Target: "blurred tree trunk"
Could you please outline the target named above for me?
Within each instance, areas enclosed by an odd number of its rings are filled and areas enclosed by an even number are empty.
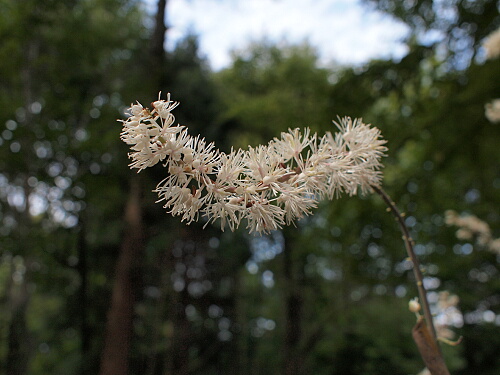
[[[150,61],[153,74],[152,76],[153,80],[153,86],[161,89],[162,83],[161,73],[165,59],[164,45],[167,28],[164,22],[167,4],[167,0],[158,0],[157,12],[155,16],[155,27],[151,38],[150,51],[151,58]]]
[[[236,356],[234,372],[241,375],[246,375],[251,373],[251,355],[250,357],[251,346],[250,337],[245,333],[249,332],[249,326],[246,312],[248,308],[248,297],[242,282],[242,272],[239,272],[235,280],[234,290],[235,300],[235,321],[241,328],[240,332],[236,337],[235,344],[234,342]]]
[[[283,257],[284,264],[283,264],[285,284],[285,326],[284,359],[283,375],[298,375],[303,373],[303,354],[301,353],[300,346],[302,338],[302,319],[303,297],[294,274],[293,253],[292,255],[293,247],[290,242],[294,241],[287,236],[285,242],[285,247]]]
[[[30,352],[29,341],[29,333],[26,326],[26,313],[28,305],[29,297],[26,280],[22,279],[18,281],[14,281],[15,267],[13,261],[11,267],[11,271],[9,283],[9,299],[11,320],[9,324],[8,343],[8,350],[6,364],[5,373],[11,375],[23,375],[27,373],[27,368]]]
[[[165,375],[188,375],[190,367],[189,356],[189,347],[191,342],[190,335],[191,326],[186,314],[186,307],[190,302],[190,296],[188,292],[189,278],[184,274],[184,280],[185,284],[181,291],[172,291],[171,305],[169,309],[170,312],[173,331],[170,338],[169,353],[167,353],[165,364]],[[189,258],[196,250],[196,238],[195,227],[185,226],[180,229],[178,242],[172,248],[169,257],[169,269],[173,270],[177,263],[182,264],[188,267],[190,263]],[[183,255],[176,257],[173,255],[174,247],[178,247],[177,250]]]
[[[173,329],[174,329],[171,346],[172,350],[170,354],[171,358],[171,369],[166,372],[175,375],[189,375],[189,363],[190,329],[190,323],[187,318],[185,311],[185,307],[189,304],[189,295],[187,291],[187,285],[182,292],[177,293],[178,297],[173,306],[174,311],[173,322]]]
[[[17,210],[13,213],[18,224],[18,233],[14,235],[18,246],[14,254],[20,257],[24,263],[25,271],[20,273],[15,270],[14,259],[12,264],[8,293],[11,321],[9,322],[8,347],[6,366],[6,374],[13,375],[22,375],[27,373],[30,351],[29,331],[27,327],[26,315],[30,298],[27,280],[30,268],[26,256],[33,245],[30,237],[32,233],[32,221],[29,213],[30,207],[30,197],[31,188],[28,183],[28,179],[33,173],[30,161],[33,155],[29,152],[32,140],[26,136],[20,139],[21,148],[24,152],[22,162],[19,166],[21,171],[17,177],[21,180],[26,204],[23,210]],[[33,128],[33,113],[29,110],[36,94],[35,90],[36,74],[33,66],[40,53],[40,41],[36,35],[25,43],[22,53],[23,62],[20,70],[20,74],[25,114],[24,118],[18,122],[27,129]]]
[[[138,178],[134,175],[130,179],[130,189],[125,211],[125,231],[116,267],[114,287],[112,293],[111,306],[108,313],[104,347],[101,362],[100,375],[128,375],[128,364],[131,340],[133,329],[133,316],[136,297],[135,290],[139,276],[141,254],[144,252],[143,223],[143,218],[141,206],[141,186]],[[144,67],[148,74],[152,87],[161,88],[162,78],[162,70],[165,57],[164,47],[166,27],[164,23],[167,0],[158,0],[158,6],[155,18],[156,24],[151,38],[149,66]]]
[[[133,325],[133,316],[134,310],[136,281],[139,274],[139,260],[143,251],[143,238],[141,196],[141,187],[138,179],[132,179],[124,216],[125,228],[123,240],[115,271],[115,279],[112,293],[111,306],[108,312],[104,346],[101,362],[100,375],[128,375],[128,362]]]
[[[81,340],[81,347],[80,347],[83,360],[80,367],[80,373],[84,375],[88,373],[87,364],[87,357],[89,353],[91,345],[91,332],[88,321],[88,312],[89,307],[88,300],[88,272],[87,251],[88,251],[85,238],[86,228],[83,218],[80,218],[80,223],[77,244],[78,260],[77,269],[81,282],[78,292],[79,298],[79,312],[80,326],[79,328]]]

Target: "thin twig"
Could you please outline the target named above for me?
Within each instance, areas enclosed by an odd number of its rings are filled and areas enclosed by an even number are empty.
[[[423,277],[418,259],[414,251],[413,245],[413,241],[409,233],[409,231],[404,221],[403,216],[395,204],[385,191],[379,186],[372,185],[371,187],[384,201],[388,206],[390,210],[395,217],[403,234],[403,238],[406,250],[413,264],[413,270],[419,294],[421,304],[423,309],[425,320],[437,345],[437,336],[432,317],[426,291],[423,282]]]

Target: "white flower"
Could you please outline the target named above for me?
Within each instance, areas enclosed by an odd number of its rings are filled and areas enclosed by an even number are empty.
[[[223,231],[227,225],[232,232],[239,226],[241,219],[241,214],[242,209],[241,202],[238,201],[238,199],[234,200],[230,199],[224,199],[218,200],[208,205],[204,209],[204,213],[208,220],[206,224],[215,222],[218,219],[220,219],[220,226]]]
[[[214,188],[217,192],[221,190],[228,194],[234,194],[245,182],[243,174],[246,169],[245,162],[246,164],[246,153],[240,149],[236,151],[232,150],[229,154],[221,153],[220,155],[219,164],[215,167],[214,172],[215,175]]]
[[[409,301],[409,310],[414,313],[418,313],[421,309],[421,308],[420,302],[419,304],[417,296]]]
[[[302,160],[302,154],[303,150],[310,146],[311,142],[316,138],[316,133],[311,139],[310,134],[310,129],[308,128],[304,129],[304,134],[301,133],[300,129],[297,128],[292,130],[290,128],[288,133],[282,133],[281,139],[275,138],[272,144],[275,150],[280,156],[284,163],[288,162],[292,157],[297,163]]]
[[[304,188],[302,188],[298,191],[292,191],[288,192],[283,190],[277,200],[278,204],[282,205],[284,206],[286,222],[288,226],[295,219],[299,219],[305,216],[311,214],[311,209],[317,207],[317,201],[309,194],[305,192],[308,191]]]
[[[187,143],[185,149],[189,150],[188,156],[190,155],[188,159],[191,162],[186,163],[186,167],[190,168],[191,172],[196,179],[206,179],[209,175],[213,174],[214,168],[218,165],[220,157],[220,152],[214,148],[214,143],[206,144],[205,140],[198,137],[194,138],[192,136]]]
[[[485,115],[488,120],[493,123],[497,123],[500,122],[500,98],[496,99],[494,99],[491,103],[487,103],[485,106]]]
[[[245,218],[247,219],[247,228],[250,233],[256,232],[259,233],[268,233],[274,230],[280,229],[284,224],[284,210],[277,206],[269,203],[265,198],[260,201],[253,201],[249,202],[250,206],[246,212]]]
[[[171,126],[174,122],[174,117],[167,109],[173,109],[178,104],[162,105],[155,101],[156,106],[165,117],[159,116],[156,108],[151,113],[148,109],[144,109],[140,104],[131,105],[129,112],[131,115],[126,121],[120,120],[123,124],[123,128],[120,136],[123,141],[131,146],[132,152],[128,154],[132,161],[129,167],[139,169],[139,172],[144,169],[152,166],[165,159],[167,156],[175,160],[175,152],[183,146],[183,142],[188,141],[184,138],[188,133],[182,131],[183,127],[179,126]]]
[[[445,223],[450,226],[453,225],[459,227],[455,234],[458,239],[465,240],[470,240],[475,237],[478,244],[495,253],[500,254],[500,239],[494,239],[490,226],[485,222],[473,215],[460,215],[456,212],[452,210],[447,210],[445,213]]]
[[[161,118],[166,119],[170,118],[171,115],[173,117],[170,112],[174,109],[179,105],[179,102],[171,101],[170,98],[170,93],[168,93],[167,96],[167,100],[163,100],[157,99],[159,100],[152,103],[152,104],[157,113]],[[160,93],[159,98],[161,94],[162,93]]]
[[[268,185],[270,182],[275,181],[285,174],[285,169],[281,166],[282,160],[272,147],[266,146],[259,146],[255,148],[250,147],[245,158],[247,159],[246,164],[247,169],[245,172],[249,179],[253,180],[255,184],[264,184]],[[265,178],[267,182],[263,182]]]
[[[483,47],[485,48],[486,52],[486,58],[488,59],[492,59],[496,58],[500,56],[500,28],[499,28],[493,32],[486,37],[483,43]]]
[[[200,189],[193,193],[190,188],[174,186],[168,190],[168,193],[162,190],[159,194],[160,198],[157,202],[165,201],[164,208],[168,209],[168,212],[175,216],[182,216],[182,221],[186,221],[188,224],[195,220],[202,205],[201,194]]]
[[[221,229],[227,227],[234,231],[245,218],[249,232],[267,233],[311,213],[320,199],[326,196],[330,198],[344,192],[351,194],[370,191],[370,186],[381,184],[380,160],[386,150],[378,129],[363,124],[361,120],[341,119],[337,126],[341,132],[334,136],[329,132],[320,139],[307,128],[302,132],[298,129],[291,130],[272,140],[265,146],[251,147],[247,150],[233,150],[228,154],[223,153],[199,136],[192,137],[184,126],[174,125],[175,117],[171,112],[179,103],[170,100],[170,93],[166,101],[159,99],[153,103],[153,111],[143,107],[139,103],[130,106],[128,119],[124,120],[121,139],[130,146],[131,168],[144,169],[162,161],[170,174],[157,185],[155,191],[169,213],[181,216],[183,221],[189,223],[198,219],[200,213],[207,218],[207,224],[220,220]]]

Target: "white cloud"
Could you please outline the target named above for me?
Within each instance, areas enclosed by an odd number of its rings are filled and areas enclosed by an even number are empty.
[[[353,0],[168,0],[167,21],[170,28],[166,38],[169,49],[180,39],[190,32],[199,36],[201,53],[206,55],[214,69],[220,69],[230,64],[230,50],[245,48],[252,41],[258,41],[265,38],[273,40],[285,40],[291,43],[300,43],[305,40],[318,49],[322,63],[334,61],[344,64],[355,64],[366,62],[371,58],[402,57],[406,51],[404,45],[399,42],[406,34],[407,30],[405,26],[380,13],[368,9]]]

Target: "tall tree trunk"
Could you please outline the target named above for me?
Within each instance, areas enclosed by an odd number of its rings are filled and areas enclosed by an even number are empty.
[[[290,239],[288,236],[285,240],[284,258],[284,278],[286,283],[285,290],[285,329],[283,375],[299,375],[303,373],[303,355],[300,350],[302,335],[302,316],[303,300],[301,292],[294,274],[293,253],[292,255],[293,248],[290,244]]]
[[[170,288],[171,296],[171,305],[169,309],[173,330],[170,340],[170,348],[165,359],[165,375],[189,375],[189,353],[191,325],[186,315],[185,307],[190,303],[190,297],[188,290],[189,278],[184,274],[185,287],[180,291],[174,291]],[[172,248],[169,255],[169,269],[174,269],[177,263],[181,263],[188,268],[192,258],[196,252],[197,246],[195,229],[190,226],[184,226],[179,230],[178,239],[174,245],[176,251],[183,255],[173,256],[174,249]]]
[[[8,343],[8,350],[6,362],[6,374],[13,375],[22,375],[26,374],[30,355],[30,345],[29,334],[26,323],[26,313],[28,305],[29,297],[26,280],[24,278],[17,282],[13,282],[14,272],[14,264],[11,265],[12,270],[9,285],[9,298],[11,314],[11,320],[9,324]]]
[[[240,332],[235,337],[235,354],[236,358],[234,368],[234,372],[241,375],[246,375],[251,373],[251,359],[249,354],[250,350],[250,339],[246,333],[249,332],[248,320],[246,312],[248,308],[248,297],[242,282],[242,272],[239,272],[236,277],[234,283],[235,309],[235,321],[240,327]]]
[[[8,344],[6,363],[6,374],[13,375],[22,375],[26,374],[31,353],[30,342],[30,334],[27,324],[26,315],[30,299],[30,295],[27,286],[30,267],[27,258],[32,245],[31,239],[32,225],[30,214],[30,203],[29,196],[32,189],[28,183],[28,178],[33,175],[31,159],[33,155],[30,151],[33,139],[32,135],[19,138],[24,157],[22,162],[19,166],[20,170],[18,178],[23,180],[23,188],[26,205],[23,210],[14,210],[13,214],[18,224],[18,231],[14,238],[17,247],[14,254],[20,256],[24,260],[25,272],[14,280],[15,271],[12,267],[8,288],[11,319],[9,323]],[[35,87],[35,71],[33,62],[40,56],[40,42],[35,34],[23,47],[23,63],[20,70],[20,74],[25,112],[25,116],[21,121],[22,126],[33,130],[33,114],[29,109],[34,100],[36,94]]]
[[[164,21],[166,12],[167,0],[158,0],[157,12],[155,16],[155,27],[151,38],[150,51],[151,58],[150,61],[152,66],[153,74],[154,85],[161,86],[161,72],[165,58],[164,47],[165,40],[165,36],[167,29]]]
[[[155,17],[155,27],[153,31],[153,35],[151,36],[150,55],[149,62],[151,66],[149,67],[148,76],[152,78],[153,90],[161,90],[165,82],[165,77],[163,72],[165,61],[165,51],[164,47],[165,43],[167,28],[165,24],[165,15],[167,7],[167,0],[158,0],[158,6]]]
[[[80,324],[79,329],[80,331],[81,345],[80,349],[83,360],[80,367],[80,374],[84,375],[88,374],[87,358],[90,348],[91,335],[88,322],[88,276],[87,251],[85,236],[85,224],[82,217],[80,219],[80,226],[79,228],[77,245],[78,259],[77,270],[81,280],[78,292],[79,314]]]
[[[144,249],[144,242],[142,226],[143,219],[140,200],[141,190],[137,175],[130,178],[131,186],[125,212],[125,232],[116,266],[114,288],[113,286],[111,306],[108,313],[104,348],[101,361],[100,375],[128,375],[128,361],[132,331],[133,311],[135,302],[134,277],[138,278],[139,266],[138,262]],[[150,66],[145,66],[145,71],[149,73],[151,85],[156,88],[161,87],[162,75],[162,66],[164,62],[164,48],[166,27],[164,23],[167,0],[158,0],[155,29],[151,38],[150,53]]]
[[[172,339],[172,346],[173,350],[170,354],[172,357],[172,361],[171,374],[176,375],[189,375],[189,357],[190,335],[190,331],[191,327],[185,312],[185,308],[189,302],[189,296],[187,291],[185,288],[182,292],[178,293],[178,298],[173,307],[174,311],[173,321],[174,331]]]
[[[135,294],[136,281],[139,271],[139,260],[143,251],[143,235],[140,184],[138,179],[132,179],[124,216],[125,230],[115,272],[115,279],[112,294],[111,306],[108,312],[104,346],[101,362],[100,375],[128,375],[128,362],[132,332],[133,314],[136,295]]]

